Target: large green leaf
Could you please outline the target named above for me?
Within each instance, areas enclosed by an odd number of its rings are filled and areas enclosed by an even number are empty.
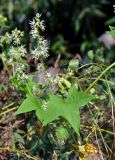
[[[80,117],[79,110],[80,107],[86,105],[93,97],[93,96],[87,93],[82,92],[78,92],[75,87],[73,87],[69,90],[68,94],[68,98],[65,100],[58,96],[54,95],[50,95],[49,99],[49,103],[45,112],[44,121],[43,120],[43,125],[47,125],[47,124],[61,116],[62,117],[68,121],[79,136],[80,121]]]
[[[44,125],[46,125],[51,122],[55,120],[60,117],[62,117],[70,123],[70,124],[73,128],[79,137],[80,122],[80,118],[79,109],[80,107],[85,105],[90,101],[91,101],[94,96],[93,96],[89,94],[84,92],[80,92],[76,90],[76,87],[71,87],[71,88],[68,92],[68,97],[65,99],[64,99],[60,96],[55,95],[51,94],[49,97],[48,105],[46,109],[43,109],[42,104],[38,101],[37,97],[32,94],[32,93],[27,95],[27,97],[23,102],[19,108],[16,113],[17,114],[28,112],[34,110],[35,110],[36,114],[38,118],[43,124]]]
[[[115,37],[115,27],[109,26],[110,29],[111,30],[106,33],[110,34],[114,39]]]

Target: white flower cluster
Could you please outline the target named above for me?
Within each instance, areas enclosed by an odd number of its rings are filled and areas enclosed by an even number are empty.
[[[5,44],[11,44],[13,41],[13,44],[17,46],[20,45],[21,41],[20,43],[22,36],[23,38],[24,32],[22,32],[19,30],[16,29],[18,28],[14,29],[11,33],[11,34],[7,32],[4,34],[6,35],[0,36],[0,45],[3,46],[5,42]]]
[[[25,55],[26,53],[27,55],[27,51],[24,45],[20,45],[22,46],[18,47],[18,52],[20,55],[20,56],[24,57]]]
[[[25,65],[20,63],[16,63],[18,64],[15,64],[13,72],[13,76],[16,77],[17,81],[18,79],[18,83],[20,83],[20,84],[25,82],[28,78],[28,75],[25,73],[26,69]]]
[[[39,35],[39,30],[40,28],[43,32],[45,29],[44,21],[42,21],[44,20],[40,21],[41,14],[37,13],[35,17],[34,17],[32,21],[30,21],[31,31],[30,33],[34,39],[37,38],[39,38],[40,34]]]
[[[28,77],[26,73],[27,70],[26,69],[27,64],[25,59],[26,59],[27,50],[26,49],[24,45],[21,45],[21,40],[24,35],[24,32],[21,31],[16,28],[15,29],[11,31],[11,33],[6,32],[3,36],[0,36],[0,44],[4,50],[3,54],[5,55],[4,60],[9,66],[12,66],[12,73],[15,78],[19,81],[19,83],[25,82],[28,78]],[[35,61],[35,62],[39,62],[37,69],[39,71],[43,71],[45,68],[43,62],[43,60],[49,56],[48,53],[49,46],[47,40],[44,39],[40,34],[40,32],[45,30],[44,20],[40,20],[41,14],[37,13],[35,17],[34,17],[32,21],[30,21],[31,29],[30,33],[32,37],[32,39],[37,43],[35,43],[36,45],[34,49],[33,44],[32,46],[33,48],[30,49],[30,53],[32,54]],[[4,19],[0,17],[0,22],[3,21],[5,22],[6,20],[7,19],[1,20]],[[7,50],[4,49],[4,44],[7,45]]]
[[[0,26],[1,24],[0,28],[2,26],[5,26],[7,21],[7,18],[0,14]]]
[[[43,41],[39,42],[38,46],[36,46],[38,47],[33,50],[30,52],[34,55],[33,56],[36,60],[41,59],[47,58],[49,56],[48,52],[49,46],[48,48],[48,44],[46,40],[41,40]]]
[[[35,60],[47,58],[49,56],[48,53],[48,49],[49,49],[47,40],[44,39],[40,34],[40,30],[44,31],[45,29],[44,21],[42,20],[41,22],[40,18],[41,16],[38,12],[35,17],[34,17],[32,21],[30,21],[31,29],[30,33],[32,36],[32,38],[37,39],[38,46],[33,50],[30,52],[32,53]]]
[[[25,65],[20,63],[15,64],[15,67],[14,67],[17,72],[19,73],[23,73],[24,70],[25,72]]]
[[[16,29],[13,30],[11,35],[13,40],[14,45],[20,45],[20,41],[21,37],[25,36],[24,35],[24,32],[22,32],[16,28]]]
[[[21,58],[19,57],[24,57],[27,52],[24,46],[25,45],[22,45],[18,47],[11,46],[13,47],[10,47],[8,54],[9,55],[11,59],[16,59],[14,60]]]
[[[43,63],[38,63],[37,66],[37,71],[44,71],[45,69],[44,63],[42,62]]]
[[[7,31],[4,36],[0,36],[0,44],[3,46],[4,43],[9,44],[11,43],[11,37],[9,33]]]

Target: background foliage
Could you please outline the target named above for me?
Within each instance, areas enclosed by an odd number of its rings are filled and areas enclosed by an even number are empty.
[[[89,160],[93,157],[94,160],[97,158],[104,159],[113,160],[114,140],[115,140],[114,129],[114,111],[115,75],[115,67],[111,68],[111,63],[114,67],[115,55],[114,51],[115,47],[114,31],[115,19],[113,5],[112,1],[106,0],[27,0],[0,0],[0,38],[7,31],[12,35],[12,30],[16,28],[24,32],[24,36],[22,37],[22,41],[27,49],[27,54],[25,58],[12,57],[13,59],[10,66],[9,56],[5,61],[1,61],[5,58],[1,56],[0,67],[0,149],[0,159],[6,160],[31,159],[38,160],[36,159],[70,160],[68,159],[76,160],[78,157],[82,160],[88,159]],[[30,49],[34,49],[37,45],[37,42],[32,39],[29,33],[31,29],[30,22],[37,13],[41,13],[46,26],[44,33],[39,33],[49,41],[49,57],[44,62],[46,70],[44,72],[44,66],[42,67],[43,71],[35,72],[38,64],[31,58]],[[52,92],[58,95],[50,95],[51,102],[50,100],[48,111],[50,116],[45,116],[45,123],[52,122],[46,126],[42,126],[36,115],[39,117],[39,112],[34,113],[34,111],[24,114],[18,116],[14,115],[15,111],[19,108],[17,113],[25,112],[35,110],[36,106],[32,102],[37,100],[31,95],[25,95],[28,91],[27,84],[31,90],[34,85],[35,90],[36,88],[42,104],[45,105],[51,92]],[[69,90],[74,84],[77,90],[86,91],[84,92],[78,92],[78,97],[83,94],[86,99],[80,98],[84,101],[79,101],[78,110],[78,127],[75,122],[76,117],[71,117],[71,109],[68,105],[68,112],[63,111],[66,104],[64,100],[68,97]],[[26,73],[34,77],[38,84],[36,85],[31,78],[27,81],[21,82],[22,75],[18,70],[19,80],[18,82],[14,77],[12,78],[8,75],[9,71],[12,72],[12,66],[17,62],[27,65]],[[4,45],[4,50],[2,44],[0,47],[0,55],[7,53],[11,56],[9,51],[10,45]],[[90,102],[86,107],[81,107],[81,104],[88,103],[91,97],[87,100],[88,96],[88,92],[96,97],[95,101]],[[58,83],[54,83],[52,88],[52,78],[55,79],[57,74],[59,76]],[[47,77],[47,73],[51,73],[51,77]],[[74,100],[72,99],[69,103],[74,104]],[[106,31],[113,36],[112,37],[105,33]],[[28,105],[33,104],[28,111]],[[8,18],[7,19],[3,19],[2,15]],[[70,122],[70,126],[65,120],[65,119]],[[73,91],[72,96],[77,95]],[[18,46],[15,51],[19,52]],[[57,107],[57,111],[52,106]],[[89,86],[94,83],[92,88]],[[80,138],[76,135],[75,130],[79,136]],[[55,103],[56,100],[60,106]],[[59,109],[62,104],[62,110]],[[79,122],[79,117],[81,122],[81,126]],[[51,119],[55,120],[53,124]],[[61,119],[59,115],[63,115]],[[56,121],[54,117],[58,117]],[[80,125],[80,134],[79,132],[79,125]],[[22,108],[19,109],[20,104]]]

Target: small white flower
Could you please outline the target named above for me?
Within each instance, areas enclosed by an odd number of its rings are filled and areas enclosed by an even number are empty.
[[[46,110],[48,105],[48,102],[45,101],[42,106],[43,109]]]
[[[20,45],[22,46],[18,47],[18,49],[20,56],[24,57],[27,52],[25,46],[24,45]]]
[[[51,73],[47,73],[46,75],[49,79],[51,77]]]
[[[25,79],[24,80],[28,79],[28,78],[27,74],[23,73],[21,76],[21,79]]]
[[[32,19],[34,20],[29,22],[31,23],[29,23],[32,29],[34,28],[36,21],[35,23],[35,19]]]
[[[9,58],[8,61],[9,64],[13,62],[13,59],[11,58]]]
[[[36,18],[40,18],[41,16],[41,14],[37,13],[36,16]]]
[[[37,68],[38,71],[43,71],[45,68],[43,63],[38,63]]]
[[[45,30],[45,26],[44,21],[43,19],[40,23],[40,27],[43,32]]]
[[[25,65],[24,65],[20,63],[19,63],[15,65],[15,68],[16,72],[23,73],[23,72],[25,69]]]
[[[37,28],[33,29],[30,31],[30,33],[35,40],[37,38],[39,33]]]

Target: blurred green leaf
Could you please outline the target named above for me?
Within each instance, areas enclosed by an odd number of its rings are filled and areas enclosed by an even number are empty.
[[[111,17],[113,18],[108,19],[105,23],[106,26],[110,25],[115,23],[115,17]]]
[[[99,9],[96,9],[92,10],[93,14],[95,14],[97,16],[102,17],[106,17],[106,14],[100,10]]]

